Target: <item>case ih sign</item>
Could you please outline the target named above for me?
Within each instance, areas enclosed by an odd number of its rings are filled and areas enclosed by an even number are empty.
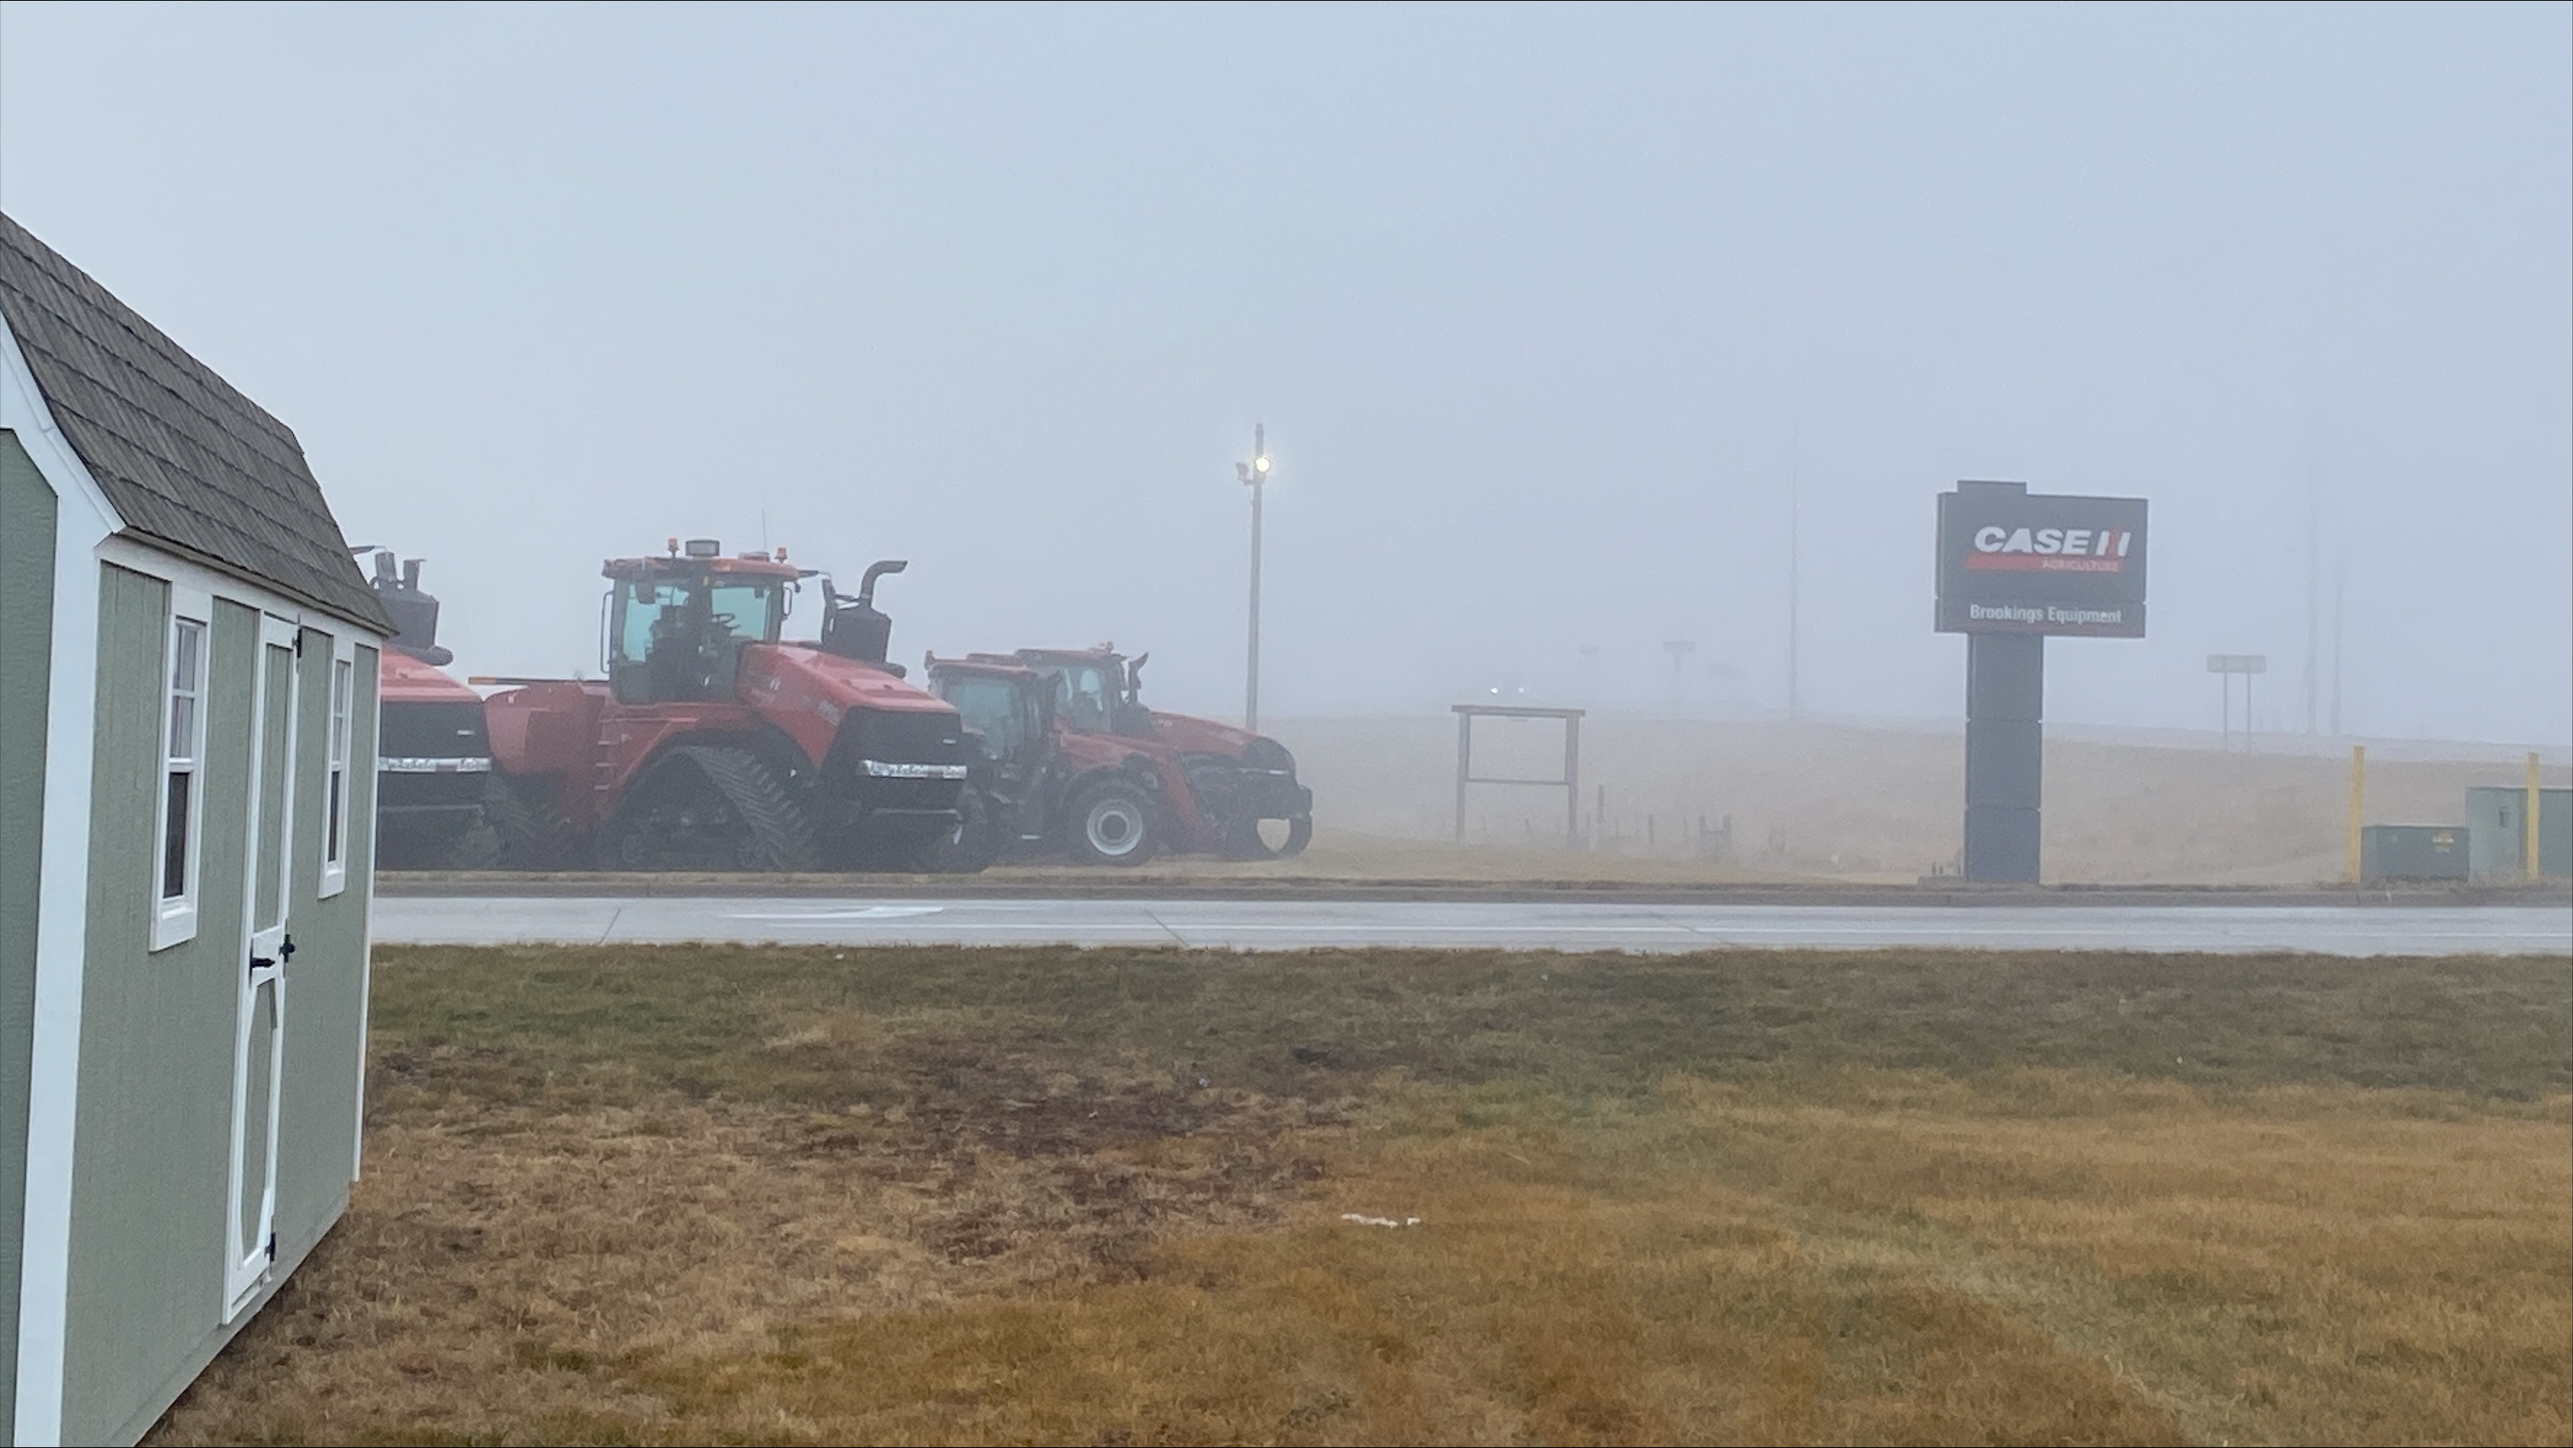
[[[2141,499],[2029,494],[2022,484],[1966,482],[1938,498],[1939,591],[1936,628],[1944,632],[1999,632],[2134,638],[2145,636],[2146,501]]]

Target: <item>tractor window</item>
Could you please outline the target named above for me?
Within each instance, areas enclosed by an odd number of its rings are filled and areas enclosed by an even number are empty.
[[[1110,693],[1103,670],[1096,666],[1072,664],[1058,674],[1058,702],[1065,721],[1073,731],[1084,733],[1107,733],[1110,725]]]
[[[782,590],[774,580],[717,583],[634,580],[619,584],[612,594],[610,681],[620,702],[643,703],[725,697],[730,694],[742,643],[776,641],[783,624]]]
[[[943,691],[945,699],[958,710],[965,727],[983,736],[989,751],[996,760],[1010,760],[1025,750],[1030,734],[1018,703],[1016,690],[1007,679],[968,676],[951,680]]]
[[[676,585],[660,585],[645,581],[636,581],[617,590],[615,599],[617,619],[617,660],[641,663],[651,656],[657,626],[664,628],[677,625],[677,618],[672,618],[669,625],[662,625],[664,611],[680,609],[684,592]]]
[[[775,642],[783,621],[783,611],[780,607],[780,590],[774,582],[716,584],[711,590],[711,611],[719,639],[728,636],[733,641]]]

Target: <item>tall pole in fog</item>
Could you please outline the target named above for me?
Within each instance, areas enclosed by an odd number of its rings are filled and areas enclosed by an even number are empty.
[[[1262,542],[1262,488],[1271,464],[1265,451],[1264,424],[1255,424],[1254,456],[1248,463],[1237,463],[1237,478],[1251,490],[1251,527],[1246,685],[1245,728],[1256,734],[1258,726],[1261,568]]]
[[[1801,490],[1804,429],[1809,412],[1817,407],[1864,405],[1864,399],[1847,393],[1799,397],[1792,408],[1787,597],[1787,713],[1792,718],[1801,715],[1801,587]]]
[[[2346,602],[2346,551],[2336,558],[2331,670],[2332,684],[2330,711],[2330,732],[2336,738],[2343,737],[2343,724],[2344,614]]]
[[[1798,717],[1800,710],[1799,690],[1800,638],[1799,604],[1801,455],[1802,421],[1800,408],[1791,455],[1790,517],[1788,560],[1787,712],[1790,719]]]
[[[2304,692],[2305,733],[2310,736],[2316,732],[2318,720],[2320,642],[2320,574],[2319,553],[2321,500],[2319,450],[2312,425],[2309,421],[2308,451],[2307,592]]]

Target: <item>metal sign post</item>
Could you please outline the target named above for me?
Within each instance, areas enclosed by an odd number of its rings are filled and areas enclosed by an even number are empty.
[[[2222,676],[2222,723],[2220,727],[2221,748],[2229,752],[2232,720],[2231,682],[2234,676],[2244,677],[2244,699],[2242,713],[2247,750],[2252,732],[2251,676],[2266,673],[2267,663],[2265,655],[2210,654],[2205,662],[2208,672]]]
[[[1583,709],[1459,704],[1451,706],[1458,717],[1455,835],[1458,844],[1464,841],[1468,787],[1475,784],[1557,787],[1565,789],[1567,826],[1566,849],[1576,848],[1578,836],[1579,742]],[[1471,771],[1472,727],[1475,718],[1558,719],[1563,725],[1563,769],[1560,779],[1475,776]]]
[[[2029,494],[2023,482],[1961,481],[1938,500],[1938,592],[1934,628],[1968,635],[1964,879],[2033,883],[2039,878],[2042,801],[2043,647],[2047,635],[2136,638],[2144,636],[2146,502],[2138,499]]]

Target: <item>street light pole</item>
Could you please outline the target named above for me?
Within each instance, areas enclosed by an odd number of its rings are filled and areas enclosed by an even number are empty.
[[[1800,583],[1801,549],[1801,496],[1804,432],[1807,412],[1812,399],[1800,399],[1794,410],[1792,426],[1787,563],[1787,714],[1791,720],[1801,715],[1800,674],[1801,670]]]
[[[1265,451],[1264,424],[1255,424],[1254,456],[1248,463],[1237,463],[1237,478],[1251,490],[1251,535],[1246,682],[1245,728],[1256,734],[1258,727],[1259,664],[1262,533],[1262,488],[1271,464]]]

